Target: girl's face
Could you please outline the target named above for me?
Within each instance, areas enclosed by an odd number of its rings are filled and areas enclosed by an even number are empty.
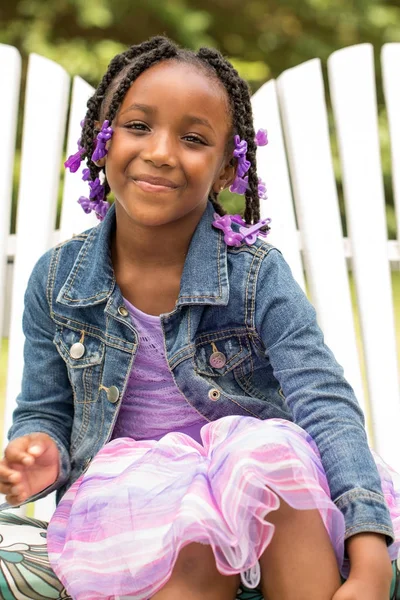
[[[174,61],[165,61],[146,70],[130,87],[112,124],[114,132],[105,161],[107,179],[119,206],[133,222],[146,226],[164,225],[181,219],[190,214],[202,216],[210,190],[218,191],[230,183],[234,176],[233,167],[229,166],[230,158],[226,152],[228,137],[231,127],[228,98],[222,86],[191,65]]]

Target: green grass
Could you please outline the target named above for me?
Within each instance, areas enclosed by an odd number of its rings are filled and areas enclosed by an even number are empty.
[[[398,353],[398,357],[399,369],[400,367],[400,272],[396,272],[392,274],[392,284],[394,304],[396,331],[397,345]]]

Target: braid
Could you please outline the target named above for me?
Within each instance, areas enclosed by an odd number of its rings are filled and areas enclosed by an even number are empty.
[[[244,218],[247,223],[253,223],[259,220],[260,214],[258,188],[258,181],[256,165],[256,145],[254,140],[255,134],[253,123],[250,90],[247,84],[239,75],[232,65],[216,50],[209,48],[201,48],[197,54],[198,58],[212,68],[225,88],[229,96],[232,113],[232,120],[235,131],[241,139],[246,140],[248,146],[247,157],[251,164],[248,174],[248,188],[245,193],[245,198],[246,202],[245,209]]]
[[[143,72],[160,61],[176,57],[177,53],[177,49],[170,41],[166,41],[158,47],[148,52],[143,56],[138,58],[130,68],[123,80],[120,83],[113,97],[107,112],[106,119],[112,122],[125,96],[128,89],[137,78]]]
[[[98,167],[91,159],[95,143],[96,124],[106,119],[112,122],[119,109],[128,90],[137,77],[150,67],[164,60],[173,59],[191,64],[203,70],[205,74],[222,84],[228,95],[232,121],[229,152],[233,151],[233,135],[237,134],[247,142],[247,157],[251,164],[248,174],[248,188],[245,193],[245,206],[244,219],[249,224],[258,221],[260,217],[258,182],[256,167],[256,148],[249,88],[246,82],[240,77],[235,69],[218,51],[208,48],[201,48],[196,55],[193,51],[180,49],[166,37],[156,36],[138,45],[134,45],[112,59],[104,76],[96,91],[87,103],[87,111],[84,121],[80,145],[84,151],[82,158],[86,158],[92,182],[96,179],[101,171],[105,174],[105,167]],[[221,215],[227,214],[218,201],[218,194],[211,190],[210,199],[215,211]],[[109,193],[110,188],[105,177],[104,186],[106,198]]]
[[[91,159],[95,142],[96,122],[103,120],[101,113],[108,99],[112,94],[112,99],[107,112],[107,118],[112,121],[129,87],[138,76],[150,66],[166,58],[171,58],[176,55],[177,49],[168,39],[162,36],[156,36],[141,44],[132,46],[127,50],[113,58],[110,63],[108,69],[94,94],[87,102],[87,110],[83,126],[80,144],[84,149],[83,158],[87,158],[87,163],[90,173],[91,181],[95,180],[104,168],[97,166]],[[104,180],[105,198],[109,194],[110,188],[106,179]],[[117,86],[112,86],[114,81]]]

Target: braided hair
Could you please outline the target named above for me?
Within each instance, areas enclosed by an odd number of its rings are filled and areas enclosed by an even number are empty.
[[[83,150],[82,158],[86,157],[91,180],[95,180],[104,167],[98,167],[91,159],[97,132],[96,123],[107,120],[111,123],[118,111],[129,88],[141,73],[157,63],[167,60],[173,60],[192,64],[203,71],[205,75],[222,84],[228,96],[232,127],[229,138],[227,151],[233,153],[233,136],[237,134],[243,140],[247,142],[247,157],[251,164],[248,174],[248,188],[245,192],[245,203],[244,220],[249,224],[257,222],[260,217],[260,210],[256,164],[256,147],[249,87],[230,63],[216,50],[209,48],[202,48],[196,53],[190,50],[180,48],[165,36],[156,36],[138,45],[134,45],[124,52],[114,57],[110,63],[108,69],[94,94],[88,101],[80,143]],[[218,199],[218,193],[210,191],[210,199],[216,212],[221,215],[226,214]],[[106,177],[104,182],[105,196],[109,195],[110,189]]]

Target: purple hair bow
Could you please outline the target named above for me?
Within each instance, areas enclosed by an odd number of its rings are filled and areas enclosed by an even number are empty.
[[[109,121],[105,120],[102,125],[101,129],[97,136],[96,141],[95,149],[92,155],[92,161],[94,162],[98,161],[105,156],[106,156],[107,152],[106,144],[111,138],[113,134],[113,129],[109,125]]]
[[[65,168],[69,168],[71,173],[75,173],[79,168],[81,164],[82,160],[82,157],[85,152],[84,148],[79,145],[78,146],[78,151],[74,154],[69,156],[67,160],[64,163]]]

